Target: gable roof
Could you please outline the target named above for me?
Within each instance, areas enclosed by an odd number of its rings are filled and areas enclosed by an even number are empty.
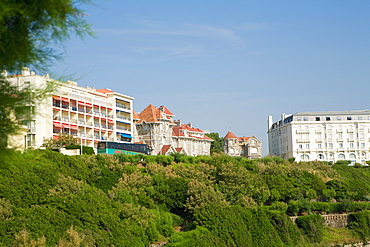
[[[230,130],[225,136],[224,139],[237,139],[237,138],[234,133],[233,134]]]
[[[162,155],[160,154],[166,155],[169,150],[170,150],[171,146],[172,145],[163,145],[161,149],[158,153],[157,155]]]

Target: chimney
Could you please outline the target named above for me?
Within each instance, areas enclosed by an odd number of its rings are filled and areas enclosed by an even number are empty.
[[[29,76],[30,74],[30,69],[27,67],[23,67],[22,70],[22,76]]]
[[[189,121],[187,125],[191,128],[192,128],[192,123],[190,122]]]
[[[181,125],[181,120],[174,120],[174,123],[178,126],[180,127]]]

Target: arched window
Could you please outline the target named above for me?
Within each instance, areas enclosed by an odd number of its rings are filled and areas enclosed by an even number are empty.
[[[318,154],[318,160],[324,160],[324,155],[322,154]]]
[[[345,159],[345,155],[342,153],[341,152],[338,156],[339,161],[340,160],[344,160]]]
[[[306,154],[302,154],[301,156],[301,160],[309,160],[309,156]]]
[[[349,154],[349,159],[351,160],[355,160],[356,159],[356,155],[354,153],[350,153],[352,154]]]

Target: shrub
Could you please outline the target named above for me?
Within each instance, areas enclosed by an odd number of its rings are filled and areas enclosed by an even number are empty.
[[[91,155],[95,154],[94,149],[92,147],[86,146],[82,146],[82,150],[82,154]],[[65,147],[67,149],[80,149],[81,147],[80,145],[70,145]]]
[[[291,157],[287,159],[289,161],[287,162],[294,163],[295,159],[295,157]]]
[[[270,209],[272,210],[276,210],[282,213],[286,213],[287,209],[288,209],[288,205],[284,202],[276,201],[278,202],[273,202],[271,205]]]
[[[324,218],[320,215],[313,214],[315,215],[310,215],[297,217],[296,222],[297,226],[303,230],[303,231],[308,237],[311,242],[320,242],[323,240],[324,232]]]

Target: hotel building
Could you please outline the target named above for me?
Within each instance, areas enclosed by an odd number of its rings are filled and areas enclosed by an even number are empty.
[[[318,160],[335,162],[339,160],[347,160],[360,163],[370,159],[370,110],[363,110],[361,111],[344,111],[322,112],[310,112],[291,114],[282,114],[281,120],[274,123],[270,115],[268,119],[268,130],[269,154],[275,156],[279,156],[285,159],[292,157],[297,161],[309,161]]]
[[[24,137],[24,148],[34,147],[35,148],[41,147],[45,139],[50,138],[57,138],[60,133],[70,134],[81,140],[84,145],[96,148],[97,143],[103,140],[119,142],[132,142],[133,121],[132,112],[134,98],[108,89],[95,89],[91,87],[81,87],[74,81],[62,82],[51,79],[48,75],[44,76],[37,75],[26,68],[22,68],[22,75],[7,76],[7,79],[19,87],[31,86],[31,88],[39,88],[43,87],[50,82],[54,83],[56,89],[52,94],[39,102],[35,107],[35,113],[32,119],[26,120],[27,132]]]

